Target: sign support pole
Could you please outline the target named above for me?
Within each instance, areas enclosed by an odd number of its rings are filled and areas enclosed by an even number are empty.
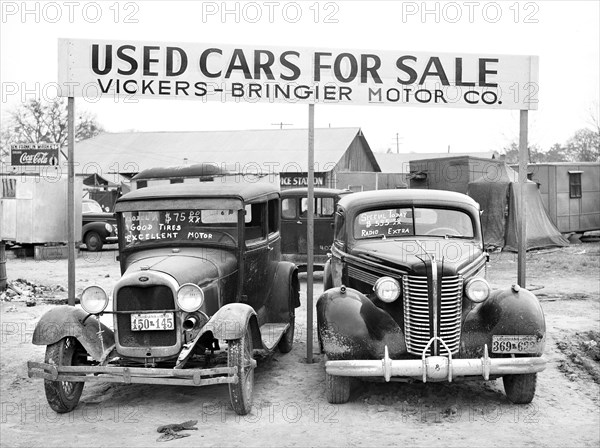
[[[314,244],[314,104],[309,104],[309,118],[308,141],[308,195],[307,199],[308,203],[307,218],[308,216],[307,227],[307,364],[313,363],[313,266]]]
[[[517,282],[521,287],[526,288],[526,258],[527,242],[526,215],[527,211],[526,196],[527,169],[528,157],[528,110],[520,110],[520,117],[519,148],[519,176],[518,180],[519,184],[518,231],[518,277]]]
[[[75,262],[76,258],[75,249],[75,199],[74,152],[75,128],[74,124],[75,110],[74,97],[68,97],[68,104],[67,108],[68,116],[68,175],[67,198],[67,220],[68,242],[68,305],[75,306]]]

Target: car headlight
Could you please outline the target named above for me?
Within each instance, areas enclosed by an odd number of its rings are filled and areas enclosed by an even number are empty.
[[[398,282],[394,279],[390,277],[380,277],[376,282],[373,288],[378,298],[384,302],[390,303],[396,300],[400,295],[400,286]]]
[[[113,229],[113,226],[111,224],[107,223],[105,223],[105,228],[108,233],[112,233]]]
[[[97,286],[89,286],[83,290],[82,295],[80,301],[82,307],[87,313],[92,314],[98,314],[104,311],[108,304],[108,298],[107,294],[101,287]]]
[[[485,279],[481,278],[473,278],[466,283],[465,288],[465,292],[468,298],[473,302],[480,303],[484,301],[489,297],[490,291],[490,287],[488,283]]]
[[[187,312],[193,312],[197,310],[202,306],[204,299],[204,294],[201,288],[194,284],[189,283],[183,285],[178,289],[177,296],[177,302],[180,309]]]

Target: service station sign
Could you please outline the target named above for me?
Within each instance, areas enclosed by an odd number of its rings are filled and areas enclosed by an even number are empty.
[[[61,96],[94,98],[111,97],[186,99],[215,101],[365,105],[426,106],[525,110],[538,109],[538,60],[537,56],[399,51],[322,49],[289,47],[99,40],[59,39],[59,84]]]
[[[10,145],[11,155],[11,165],[16,166],[57,166],[59,163],[59,144],[54,144],[39,143],[37,144],[14,144]]]

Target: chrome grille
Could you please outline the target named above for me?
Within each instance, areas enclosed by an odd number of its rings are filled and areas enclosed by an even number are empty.
[[[348,266],[348,278],[355,279],[367,284],[374,285],[377,280],[379,276],[366,272],[360,269],[356,268],[352,266]]]
[[[408,352],[417,355],[421,355],[426,345],[434,334],[431,327],[430,318],[429,290],[426,276],[403,276],[403,297],[405,332],[405,338]],[[461,327],[462,297],[462,289],[463,281],[462,276],[449,276],[441,278],[441,306],[439,312],[440,332],[438,336],[442,338],[449,348],[451,353],[455,353],[459,350]],[[440,343],[440,355],[448,355],[444,347]],[[427,355],[432,355],[432,346],[428,348]]]

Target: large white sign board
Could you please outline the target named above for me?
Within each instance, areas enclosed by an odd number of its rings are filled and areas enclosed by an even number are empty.
[[[183,99],[218,101],[362,105],[424,106],[526,110],[538,108],[538,58],[534,56],[396,51],[321,49],[290,47],[98,40],[60,39],[59,44],[59,73],[60,95],[66,97],[119,97]]]

